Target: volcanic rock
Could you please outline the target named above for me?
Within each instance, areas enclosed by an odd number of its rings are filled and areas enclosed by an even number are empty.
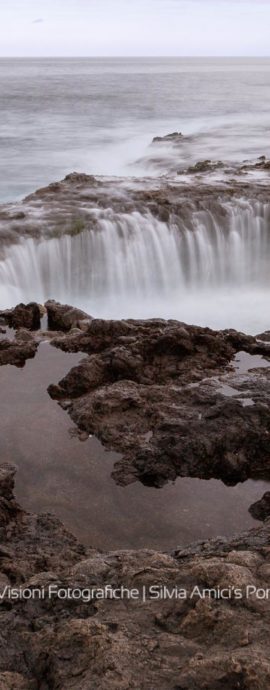
[[[165,142],[174,143],[179,143],[183,138],[183,134],[179,132],[174,132],[163,136],[158,136],[154,137],[152,143],[163,143],[161,142],[167,143]]]
[[[38,330],[40,327],[40,308],[38,304],[33,302],[26,305],[22,303],[18,305],[13,309],[7,310],[0,312],[0,316],[4,318],[7,324],[11,327],[17,329],[22,328],[26,328],[30,330]]]
[[[249,511],[254,519],[260,520],[264,521],[270,517],[270,492],[266,492],[261,499],[252,505],[250,506]]]
[[[27,330],[23,329],[19,329],[16,333],[14,339],[9,339],[8,337],[0,338],[0,366],[10,364],[20,367],[24,366],[26,360],[34,357],[38,346],[38,342],[34,338],[33,334]]]
[[[172,554],[145,549],[108,552],[84,547],[50,514],[33,515],[24,511],[14,497],[15,467],[3,464],[0,468],[0,690],[177,690],[238,690],[268,690],[270,682],[269,603],[266,595],[270,571],[270,522],[232,539],[219,538],[175,548]],[[80,428],[94,428],[107,446],[123,448],[125,460],[119,475],[125,480],[128,471],[143,482],[157,485],[179,471],[205,471],[210,475],[223,472],[227,479],[244,473],[253,475],[264,462],[267,472],[267,446],[269,378],[268,368],[251,370],[241,377],[232,366],[235,352],[268,355],[268,345],[235,331],[213,331],[170,321],[105,321],[93,319],[83,331],[59,332],[53,343],[65,351],[83,351],[86,357],[50,392],[60,398],[70,395],[71,413]],[[100,598],[87,592],[93,588],[104,590],[108,586],[138,591],[138,598]],[[23,353],[25,344],[34,342],[35,333],[20,329],[11,343]],[[49,597],[49,586],[64,591],[82,593],[81,597]],[[14,591],[43,591],[42,597],[9,596],[9,586]],[[228,398],[222,391],[228,384],[238,387],[235,400]],[[254,405],[242,406],[248,395],[253,397]],[[175,459],[180,447],[180,461]]]
[[[189,167],[187,170],[183,171],[179,171],[178,174],[183,174],[183,172],[187,173],[188,174],[194,174],[208,172],[212,172],[216,170],[224,167],[224,165],[221,161],[217,161],[206,160],[202,161],[198,161],[195,165]]]
[[[82,352],[89,355],[57,385],[53,384],[48,389],[51,397],[59,400],[65,408],[68,399],[68,411],[72,419],[84,433],[95,434],[108,448],[123,453],[112,474],[118,483],[125,484],[138,479],[144,484],[158,487],[178,476],[222,479],[228,486],[251,477],[256,478],[270,477],[270,444],[268,432],[270,421],[270,366],[258,371],[250,371],[243,380],[233,367],[233,357],[238,351],[269,356],[269,346],[243,334],[231,330],[219,332],[170,321],[155,319],[147,321],[105,321],[93,319],[85,332],[66,335],[53,340],[53,344],[66,351]]]
[[[1,535],[0,558],[1,620],[0,651],[0,689],[5,690],[141,690],[163,689],[201,690],[202,686],[210,690],[235,690],[240,687],[250,690],[268,690],[270,679],[269,631],[268,623],[269,601],[256,597],[256,590],[266,591],[270,566],[269,536],[270,523],[232,540],[212,540],[178,550],[171,554],[145,550],[103,552],[82,547],[51,514],[31,515],[22,510],[13,497],[14,468],[3,465],[0,469],[0,521]],[[114,589],[122,587],[139,592],[138,599],[124,598],[86,598],[91,588],[104,590],[109,583]],[[48,589],[51,585],[58,590],[84,593],[81,598],[48,597]],[[10,598],[8,591],[10,585],[14,591],[43,591],[43,596]],[[186,592],[185,596],[165,596],[164,592]],[[243,595],[235,598],[234,587]],[[153,597],[151,587],[161,595]],[[141,596],[144,587],[145,601]]]
[[[219,162],[211,163],[210,168],[205,170],[205,180],[201,171],[202,178],[199,185],[196,177],[187,184],[181,181],[180,173],[186,173],[186,157],[176,155],[180,145],[184,145],[187,139],[178,133],[172,133],[171,138],[161,138],[168,146],[150,147],[150,156],[146,156],[145,163],[156,164],[160,171],[179,173],[172,178],[160,176],[152,178],[120,179],[116,182],[114,178],[97,180],[91,176],[78,173],[72,173],[63,179],[37,191],[16,204],[5,204],[0,207],[0,248],[2,257],[5,258],[8,247],[13,244],[19,244],[22,238],[42,239],[59,238],[65,235],[73,237],[83,232],[95,232],[103,213],[105,218],[112,214],[139,213],[145,215],[151,214],[155,218],[172,224],[182,232],[184,227],[192,229],[192,212],[204,210],[213,215],[220,224],[226,216],[225,202],[240,204],[245,199],[252,203],[256,202],[268,203],[269,195],[268,186],[259,177],[252,175],[247,183],[248,171],[239,165],[225,164],[219,180],[209,183],[209,173],[219,167]],[[251,172],[253,163],[249,163]],[[228,178],[233,174],[233,179]]]
[[[247,162],[243,165],[241,166],[241,170],[258,170],[269,171],[270,169],[270,160],[267,160],[265,156],[260,156],[262,157],[259,157],[258,161],[254,163]]]
[[[266,331],[262,333],[261,333],[256,336],[257,340],[265,341],[266,342],[270,342],[270,331]]]
[[[68,331],[72,328],[80,327],[82,323],[82,330],[91,322],[92,317],[83,311],[68,305],[63,305],[53,300],[48,300],[45,304],[48,316],[48,327],[52,330]]]

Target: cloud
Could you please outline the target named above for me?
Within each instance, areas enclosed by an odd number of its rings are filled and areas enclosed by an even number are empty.
[[[44,20],[42,18],[38,18],[32,21],[34,22],[31,23],[35,24],[38,24],[43,23]]]

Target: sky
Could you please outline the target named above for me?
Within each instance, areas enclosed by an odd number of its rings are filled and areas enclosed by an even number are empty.
[[[0,57],[20,56],[24,57],[39,56],[222,56],[270,56],[270,0],[4,0],[0,0]]]

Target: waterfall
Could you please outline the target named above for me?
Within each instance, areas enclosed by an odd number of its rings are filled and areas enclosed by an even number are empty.
[[[22,239],[19,244],[7,247],[0,263],[0,308],[12,306],[21,301],[27,302],[33,300],[43,303],[48,298],[75,304],[98,316],[113,317],[163,316],[184,319],[190,300],[197,302],[199,312],[204,300],[213,301],[219,296],[247,294],[251,291],[265,294],[270,292],[270,205],[257,202],[237,201],[224,203],[220,215],[209,210],[191,210],[189,219],[171,218],[170,223],[162,222],[149,213],[115,213],[110,209],[98,211],[94,227],[73,236],[68,234],[46,240]],[[197,318],[198,323],[203,319]]]

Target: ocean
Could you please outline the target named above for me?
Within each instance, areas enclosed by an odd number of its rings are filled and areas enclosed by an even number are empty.
[[[153,137],[180,130],[186,138],[177,165],[183,167],[204,159],[236,161],[269,154],[270,68],[270,59],[238,58],[224,59],[188,58],[20,59],[0,59],[0,106],[1,110],[0,131],[0,201],[18,200],[41,186],[62,178],[73,170],[101,175],[126,176],[158,175],[171,171],[168,162],[150,161],[147,152]]]

